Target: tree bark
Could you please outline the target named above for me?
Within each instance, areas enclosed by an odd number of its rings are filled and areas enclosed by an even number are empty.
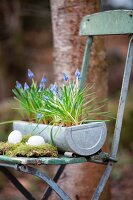
[[[79,27],[82,17],[99,11],[100,9],[100,1],[94,0],[51,0],[52,19],[54,44],[54,66],[56,81],[61,82],[62,77],[61,73],[64,72],[72,77],[74,73],[77,68],[81,68],[82,61],[86,38],[78,35]],[[85,163],[82,164],[67,165],[65,171],[62,176],[58,183],[73,200],[81,199],[82,200],[91,199],[92,195],[95,190],[105,168],[95,164]],[[97,94],[100,99],[104,99],[107,95],[107,66],[105,60],[105,55],[104,42],[103,38],[96,38],[94,39],[94,43],[91,55],[91,62],[89,69],[89,73],[87,77],[87,81],[95,82]],[[105,189],[101,199],[110,199],[108,189]],[[50,199],[58,199],[54,192]],[[106,143],[105,147],[106,151],[108,149],[108,145]]]

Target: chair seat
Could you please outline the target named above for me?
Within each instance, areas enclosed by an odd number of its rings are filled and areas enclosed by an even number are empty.
[[[71,164],[77,163],[92,162],[96,163],[95,162],[103,164],[104,162],[104,164],[110,160],[111,159],[108,153],[100,151],[101,152],[96,152],[98,153],[91,156],[85,157],[81,156],[71,157],[67,157],[62,154],[58,154],[60,155],[56,158],[54,157],[40,157],[36,158],[24,157],[11,157],[3,155],[0,155],[0,163],[20,164],[25,165],[39,165],[44,164],[48,165],[49,164],[54,165]]]
[[[60,156],[58,158],[50,157],[41,157],[37,158],[21,157],[10,157],[2,155],[0,157],[0,162],[5,163],[17,164],[30,165],[36,165],[47,164],[45,165],[49,164],[56,165],[66,164],[70,164],[79,163],[88,162],[89,159],[85,157],[75,157],[77,158],[71,157],[73,158],[66,157],[62,155],[58,155]]]

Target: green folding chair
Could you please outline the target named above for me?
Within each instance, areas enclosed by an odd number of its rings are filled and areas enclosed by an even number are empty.
[[[86,157],[82,157],[78,156],[74,158],[71,158],[60,155],[59,158],[50,158],[46,157],[36,158],[29,158],[19,157],[15,158],[4,156],[0,156],[0,169],[16,187],[27,199],[32,200],[36,200],[33,196],[12,174],[7,168],[12,168],[20,172],[25,172],[23,173],[31,174],[38,177],[48,184],[49,187],[46,190],[41,199],[48,199],[53,189],[61,199],[66,200],[71,199],[56,183],[60,177],[64,169],[66,164],[82,163],[87,162],[93,162],[99,164],[107,165],[102,177],[98,185],[94,194],[93,195],[92,200],[97,200],[100,196],[109,177],[112,169],[114,165],[117,161],[117,155],[120,137],[121,130],[124,110],[127,94],[133,59],[133,11],[129,10],[117,10],[111,11],[102,12],[86,16],[83,19],[80,26],[80,36],[88,36],[86,44],[85,50],[82,67],[81,89],[84,85],[88,68],[91,48],[93,41],[93,36],[113,35],[117,35],[126,34],[131,35],[131,38],[129,44],[126,61],[124,74],[119,103],[117,116],[112,145],[112,151],[108,154],[101,151],[94,155]],[[33,166],[42,165],[48,165],[46,164],[56,165],[60,165],[60,166],[53,180],[39,170],[28,165],[35,165]]]

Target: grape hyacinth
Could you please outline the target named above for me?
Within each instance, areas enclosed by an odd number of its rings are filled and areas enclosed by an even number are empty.
[[[22,88],[22,84],[17,81],[16,82],[16,87],[17,89],[21,89]]]
[[[58,87],[56,83],[55,84],[51,84],[50,91],[54,94],[58,94]]]
[[[34,78],[34,74],[29,68],[28,71],[28,75],[29,79],[33,79]]]
[[[45,95],[43,95],[43,99],[44,101],[48,101],[49,99],[49,97]]]
[[[24,90],[29,90],[30,87],[29,86],[25,81],[24,88]]]
[[[79,81],[81,78],[81,74],[79,70],[77,69],[75,72],[75,76]]]
[[[64,77],[64,81],[68,81],[69,78],[67,74],[63,73]]]
[[[38,92],[43,92],[43,91],[45,87],[45,83],[47,82],[46,76],[43,76],[39,85],[39,89]]]
[[[44,83],[40,83],[39,85],[39,89],[38,92],[42,92],[44,90],[45,86],[45,84]]]
[[[40,83],[41,83],[45,84],[47,81],[47,80],[46,76],[43,76]]]
[[[42,123],[46,124],[64,126],[69,126],[78,125],[83,123],[87,123],[91,121],[97,121],[99,118],[99,116],[104,119],[104,117],[107,112],[102,112],[101,108],[103,108],[105,101],[98,102],[98,106],[95,101],[96,99],[95,92],[93,92],[93,87],[91,86],[86,87],[81,90],[80,87],[81,74],[78,68],[75,72],[75,77],[73,81],[71,81],[66,73],[62,73],[62,82],[64,83],[58,85],[57,83],[51,84],[47,89],[46,85],[47,79],[43,74],[39,83],[34,80],[34,73],[28,68],[28,78],[31,79],[30,84],[26,81],[23,87],[20,82],[16,81],[16,85],[12,92],[15,94],[15,99],[17,99],[20,104],[20,112],[24,111],[23,112],[27,119],[32,122]],[[88,96],[88,91],[90,93]]]
[[[43,114],[39,113],[37,115],[37,119],[41,119],[43,116]]]

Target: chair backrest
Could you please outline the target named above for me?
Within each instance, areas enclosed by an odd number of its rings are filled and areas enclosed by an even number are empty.
[[[121,130],[124,111],[127,94],[129,82],[133,60],[133,11],[129,10],[115,10],[113,11],[107,11],[85,16],[81,22],[80,29],[80,35],[84,36],[88,36],[86,44],[85,51],[82,64],[81,75],[81,82],[80,87],[82,88],[84,85],[88,68],[91,48],[93,41],[93,36],[102,35],[115,35],[126,34],[130,34],[132,35],[129,43],[126,61],[121,91],[118,109],[116,122],[112,146],[111,156],[116,159],[119,143]]]
[[[81,22],[80,27],[80,35],[94,35],[99,35],[124,34],[128,34],[133,33],[133,11],[129,10],[117,10],[113,11],[107,11],[94,14],[85,16]]]

